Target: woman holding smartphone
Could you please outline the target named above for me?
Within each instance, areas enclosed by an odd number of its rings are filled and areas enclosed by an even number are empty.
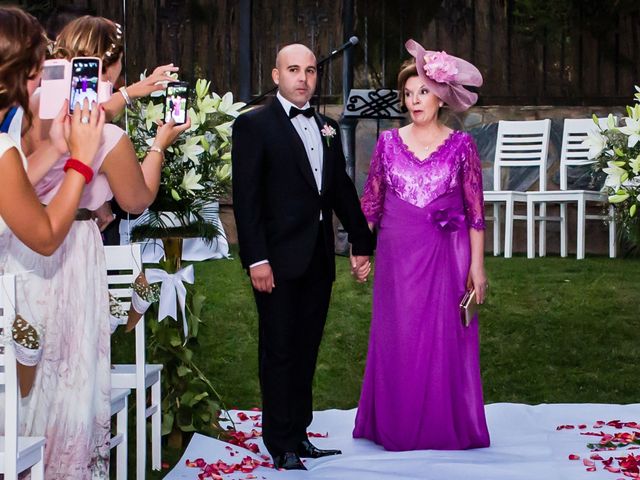
[[[42,255],[51,255],[64,239],[73,221],[85,183],[85,177],[75,169],[68,169],[57,194],[46,208],[42,206],[31,185],[25,171],[26,161],[19,145],[5,132],[0,137],[0,169],[2,176],[0,191],[0,271],[6,271],[4,255],[11,232],[29,248]],[[28,99],[38,85],[46,48],[46,40],[43,30],[35,18],[19,9],[10,7],[0,7],[0,100],[0,119],[4,119],[8,111],[14,106],[22,106],[29,122]],[[89,166],[98,148],[105,119],[104,112],[98,109],[89,114],[88,103],[71,118],[66,115],[66,104],[53,122],[51,132],[57,143],[70,152],[70,156]],[[90,120],[86,123],[80,123],[83,116]]]
[[[23,416],[26,435],[44,435],[47,439],[45,450],[46,479],[81,479],[108,476],[110,421],[110,343],[108,293],[103,245],[97,225],[91,220],[91,212],[113,197],[126,211],[141,213],[154,199],[158,190],[165,149],[173,143],[181,132],[190,127],[190,121],[179,127],[170,122],[158,127],[157,134],[143,162],[139,163],[131,141],[122,129],[112,124],[105,125],[102,141],[92,168],[93,179],[80,199],[80,214],[59,250],[49,258],[38,255],[20,245],[10,249],[11,260],[25,270],[33,271],[17,295],[28,301],[28,292],[48,289],[54,298],[64,299],[46,308],[33,300],[28,305],[42,320],[45,332],[44,351]],[[85,16],[72,21],[60,32],[53,55],[69,60],[79,56],[100,58],[102,67],[101,78],[114,82],[120,74],[123,48],[122,34],[117,25],[109,19]],[[60,188],[67,155],[62,155],[35,188],[42,204],[50,203]]]

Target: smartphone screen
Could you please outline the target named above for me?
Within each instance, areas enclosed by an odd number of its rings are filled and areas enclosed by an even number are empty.
[[[78,103],[82,106],[84,99],[87,98],[91,107],[91,102],[98,102],[98,91],[99,71],[100,63],[98,59],[88,58],[76,58],[72,60],[71,79],[71,84],[69,110],[71,114]]]
[[[187,82],[172,82],[167,85],[166,94],[164,114],[164,121],[168,122],[172,119],[179,125],[185,123],[187,118],[187,103],[189,91],[189,87]]]

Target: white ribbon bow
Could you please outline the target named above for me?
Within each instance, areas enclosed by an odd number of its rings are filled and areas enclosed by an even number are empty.
[[[168,316],[177,321],[177,303],[179,303],[182,311],[184,336],[185,336],[185,342],[188,334],[188,326],[185,312],[186,292],[186,288],[182,282],[186,282],[190,284],[194,284],[194,270],[192,264],[172,274],[160,269],[146,269],[145,274],[149,284],[161,282],[159,305],[158,321],[161,321]]]

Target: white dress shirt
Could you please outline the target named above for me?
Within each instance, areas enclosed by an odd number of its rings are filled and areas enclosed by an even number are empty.
[[[323,152],[322,138],[317,124],[315,118],[306,116],[300,114],[290,120],[303,143],[312,171],[319,194],[321,194],[322,188]],[[288,116],[292,107],[298,107],[283,97],[278,90],[276,97],[281,104]],[[263,264],[268,263],[266,259],[251,264],[250,268]],[[311,107],[308,101],[302,108],[303,110]],[[322,220],[322,213],[320,213],[320,220]]]

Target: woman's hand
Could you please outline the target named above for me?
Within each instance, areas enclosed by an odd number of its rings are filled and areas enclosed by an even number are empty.
[[[173,119],[166,123],[158,120],[158,127],[154,142],[154,145],[160,147],[163,151],[175,142],[179,135],[191,127],[191,122],[189,117],[183,125],[176,125]]]
[[[488,285],[487,279],[485,271],[483,264],[477,265],[472,264],[469,273],[467,283],[467,287],[469,288],[473,287],[476,293],[476,300],[478,304],[483,304],[486,297],[486,292]]]
[[[49,136],[52,144],[58,151],[61,156],[69,152],[69,147],[67,143],[67,138],[65,134],[65,123],[68,113],[68,100],[65,100],[60,111],[53,120],[49,132]]]
[[[159,66],[155,68],[151,75],[140,81],[126,87],[126,90],[131,99],[145,97],[156,91],[164,90],[166,87],[166,82],[173,82],[177,80],[172,77],[168,74],[176,72],[180,69],[174,66],[171,62],[171,64]]]
[[[103,108],[93,101],[93,108],[89,111],[89,101],[85,98],[81,109],[77,103],[72,118],[66,117],[64,124],[64,130],[71,157],[72,157],[90,166],[93,163],[94,157],[97,152],[102,140],[102,133],[105,122],[105,113]]]

